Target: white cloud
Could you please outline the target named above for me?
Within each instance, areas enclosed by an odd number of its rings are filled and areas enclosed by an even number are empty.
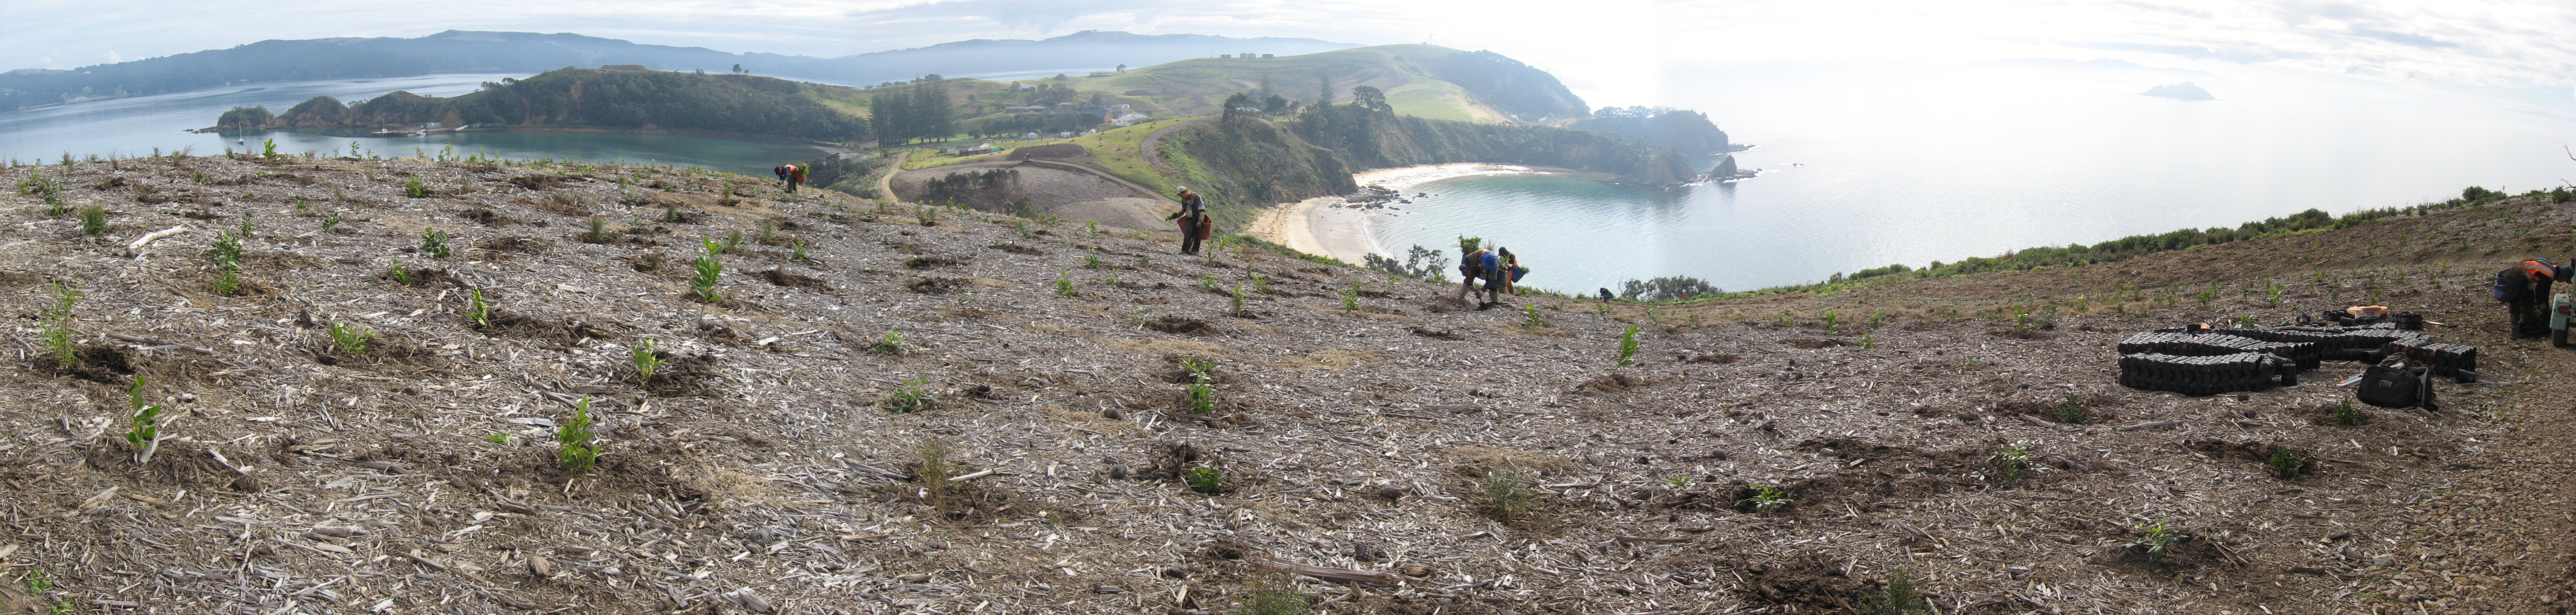
[[[117,52],[111,50],[103,53],[103,55],[107,63],[118,63],[123,61],[121,57]]]

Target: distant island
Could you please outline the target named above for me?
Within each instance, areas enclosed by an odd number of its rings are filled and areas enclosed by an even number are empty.
[[[2145,91],[2141,95],[2170,98],[2181,100],[2212,100],[2216,99],[2209,92],[2191,82],[2154,86]]]

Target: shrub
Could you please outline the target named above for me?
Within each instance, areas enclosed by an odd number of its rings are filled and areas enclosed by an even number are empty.
[[[593,215],[588,218],[588,229],[585,236],[585,240],[590,243],[603,243],[607,241],[607,227],[604,215]]]
[[[1882,590],[1862,597],[1856,603],[1861,613],[1869,615],[1899,615],[1924,611],[1929,607],[1914,586],[1914,574],[1910,568],[1900,566],[1891,572]]]
[[[640,346],[630,348],[630,355],[639,375],[639,383],[647,383],[663,362],[654,352],[652,348],[656,340],[649,338],[645,338]]]
[[[134,449],[134,462],[139,465],[146,463],[157,448],[158,436],[158,418],[163,410],[163,406],[147,403],[144,397],[145,377],[137,376],[129,389],[129,431],[124,437]]]
[[[890,410],[899,413],[910,413],[926,409],[934,401],[934,395],[928,390],[929,380],[925,377],[916,377],[900,383],[890,395],[887,403]]]
[[[70,326],[74,321],[73,310],[83,293],[68,283],[58,281],[47,285],[47,291],[53,301],[40,325],[42,342],[55,357],[59,366],[68,367],[74,362],[75,355],[73,342],[76,336]]]
[[[1223,472],[1215,467],[1201,466],[1186,471],[1183,476],[1183,480],[1193,491],[1209,495],[1219,494],[1222,490]]]
[[[2271,454],[2267,460],[2267,464],[2277,477],[2287,480],[2294,479],[2306,469],[2307,464],[2294,453],[2286,449],[2280,449]]]
[[[335,322],[328,326],[327,332],[337,349],[344,354],[356,356],[364,354],[368,341],[377,337],[377,333],[365,331],[357,326]]]
[[[1212,385],[1202,381],[1191,384],[1187,389],[1187,399],[1189,412],[1200,414],[1212,413],[1215,409],[1214,392]]]
[[[94,205],[82,209],[79,215],[80,233],[86,236],[94,236],[103,233],[107,227],[107,213],[102,207]]]
[[[558,459],[564,471],[574,476],[582,475],[594,467],[601,448],[590,428],[593,422],[589,412],[591,402],[585,397],[576,402],[576,414],[557,429],[556,438],[559,445]]]
[[[943,505],[956,469],[951,457],[953,450],[945,441],[933,438],[923,441],[912,450],[918,464],[914,474],[920,490],[917,496],[935,509]]]
[[[1498,521],[1507,523],[1520,516],[1537,508],[1536,493],[1533,485],[1534,481],[1525,473],[1515,469],[1499,469],[1490,472],[1479,481],[1478,489],[1472,496],[1472,505],[1478,513]]]
[[[425,230],[420,251],[438,259],[446,259],[452,255],[452,247],[448,244],[451,237],[448,233],[430,226]]]
[[[1617,357],[1617,366],[1624,367],[1636,365],[1633,360],[1638,348],[1635,337],[1639,327],[1633,325],[1626,328],[1621,335]]]
[[[2354,406],[2351,400],[2344,400],[2334,411],[2334,417],[2338,424],[2350,426],[2360,424],[2362,420],[2362,415]]]
[[[1355,282],[1353,287],[1342,292],[1342,300],[1346,313],[1356,313],[1358,309],[1358,298],[1359,288]]]
[[[2169,530],[2162,522],[2134,528],[2142,535],[2122,547],[2140,551],[2150,559],[2159,559],[2168,553],[2172,546],[2188,540],[2190,536]]]
[[[1243,316],[1248,314],[1245,303],[1246,297],[1244,290],[1243,285],[1239,284],[1235,286],[1230,295],[1230,301],[1232,313],[1238,316]]]

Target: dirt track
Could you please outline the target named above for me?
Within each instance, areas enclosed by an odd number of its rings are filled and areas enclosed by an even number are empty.
[[[1908,577],[1939,612],[2563,612],[2568,582],[2564,352],[2498,339],[2500,314],[2478,294],[2493,261],[2566,250],[2561,237],[2526,243],[2511,222],[2567,215],[2564,206],[2500,206],[2063,270],[1922,280],[1829,297],[1779,296],[1653,311],[1536,296],[1490,312],[1451,309],[1450,288],[1256,253],[1183,260],[1164,241],[950,211],[926,227],[916,210],[815,193],[791,200],[764,187],[729,205],[713,192],[727,177],[666,170],[200,158],[80,164],[62,196],[112,211],[103,241],[86,239],[26,194],[5,197],[24,224],[0,259],[29,350],[49,277],[85,288],[73,326],[88,355],[68,371],[26,357],[0,377],[0,410],[0,487],[10,488],[10,578],[44,569],[62,585],[41,598],[0,582],[0,606],[138,604],[166,612],[739,612],[743,587],[780,612],[1226,612],[1270,582],[1333,613],[1832,612],[1887,596],[1886,581]],[[2486,349],[2485,383],[2442,386],[2444,413],[2371,409],[2360,427],[2323,420],[2351,363],[2333,363],[2299,387],[2197,399],[2114,386],[2110,343],[2135,330],[2237,314],[2273,320],[2370,293],[2460,327],[2431,333]],[[603,414],[604,467],[571,483],[554,462],[551,429],[584,396]],[[134,468],[123,440],[124,388],[137,373],[175,417],[151,466]],[[258,231],[243,249],[247,295],[215,295],[207,247],[248,212]],[[701,238],[744,232],[711,305],[688,298],[687,271]],[[952,447],[957,476],[991,469],[931,502],[916,452],[933,440]],[[1534,508],[1497,520],[1485,477],[1528,472]],[[1181,359],[1211,362],[1213,409],[1189,411]],[[2192,537],[2160,559],[2124,547],[2155,522]],[[322,329],[338,322],[379,333],[368,353],[335,351]],[[2310,474],[2278,479],[2255,456],[2278,449],[2314,463]],[[646,382],[627,357],[649,337],[670,363]],[[1995,307],[2064,308],[2068,314],[2023,328]],[[418,253],[427,225],[455,234],[450,259]],[[934,402],[897,413],[894,393],[917,377]],[[1619,333],[1639,325],[1638,366],[1616,365]],[[135,236],[179,224],[193,229],[124,256]],[[469,322],[469,289],[500,310],[489,327]],[[2293,284],[2282,307],[2264,307],[2262,275]],[[1221,470],[1209,496],[1179,480],[1201,466]],[[1785,506],[1751,511],[1755,487],[1782,489]],[[2052,421],[2071,396],[2087,410],[2081,425]],[[611,222],[602,244],[581,237],[592,212]],[[2017,477],[1995,459],[2009,447],[2029,454]],[[397,256],[412,283],[386,279]],[[416,175],[431,195],[399,194]],[[895,330],[901,352],[873,352]]]

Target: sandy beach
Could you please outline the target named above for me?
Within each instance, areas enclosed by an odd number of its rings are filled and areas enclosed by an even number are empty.
[[[1327,256],[1350,264],[1361,264],[1368,254],[1392,255],[1375,245],[1368,228],[1369,212],[1364,209],[1348,207],[1342,197],[1320,197],[1279,205],[1267,210],[1246,229],[1247,233],[1308,254]],[[1444,179],[1477,175],[1543,173],[1548,171],[1523,166],[1479,163],[1454,163],[1371,170],[1354,175],[1354,182],[1362,186],[1381,186],[1401,193],[1421,184]]]

